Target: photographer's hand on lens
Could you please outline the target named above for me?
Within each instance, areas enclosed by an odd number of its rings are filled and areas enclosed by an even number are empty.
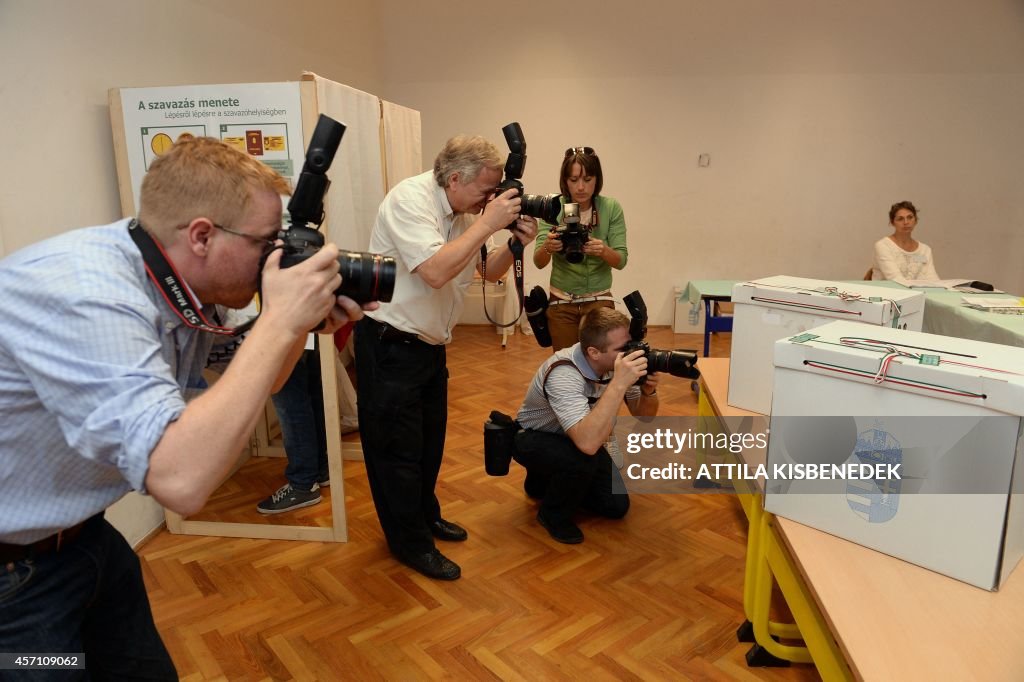
[[[653,371],[646,374],[646,380],[641,388],[642,395],[648,397],[656,395],[657,391],[657,387],[659,380],[659,375]]]
[[[585,255],[597,257],[602,257],[605,249],[605,243],[601,240],[594,237],[590,236],[587,241],[583,246],[582,250]]]
[[[628,354],[619,353],[616,358],[614,366],[612,381],[623,388],[627,388],[635,384],[640,377],[647,375],[647,358],[643,350],[636,350]]]
[[[518,195],[518,189],[511,188],[488,202],[484,209],[482,220],[495,232],[505,228],[517,221],[520,215],[521,199]]]
[[[563,248],[563,244],[561,240],[555,232],[550,232],[548,238],[545,242],[544,247],[545,251],[550,254],[561,252]]]
[[[513,234],[524,246],[528,244],[536,238],[538,229],[538,224],[535,218],[530,216],[520,215],[513,230]]]
[[[354,300],[346,296],[337,296],[336,304],[327,317],[323,322],[323,327],[316,330],[320,334],[332,334],[350,321],[357,321],[363,318],[363,311],[371,311],[379,308],[379,302],[370,302],[361,306]]]
[[[262,303],[261,319],[271,321],[276,328],[298,337],[313,329],[330,316],[338,300],[334,293],[341,283],[341,278],[338,272],[338,247],[329,243],[304,261],[286,269],[280,269],[281,251],[277,249],[267,257],[262,276]]]

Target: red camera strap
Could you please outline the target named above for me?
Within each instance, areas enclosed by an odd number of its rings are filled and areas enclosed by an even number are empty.
[[[210,322],[204,315],[201,308],[196,302],[159,243],[150,236],[136,219],[132,219],[128,226],[129,233],[142,255],[147,274],[169,306],[188,327],[220,335],[237,336],[249,330],[255,322],[258,316],[253,318],[236,328],[227,328]]]

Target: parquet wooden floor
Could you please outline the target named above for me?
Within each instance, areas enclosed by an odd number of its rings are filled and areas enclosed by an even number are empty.
[[[550,353],[522,334],[511,337],[505,351],[491,327],[459,327],[449,348],[450,416],[445,460],[437,490],[446,516],[470,530],[467,543],[442,544],[442,550],[463,568],[463,578],[450,584],[429,580],[394,561],[385,548],[361,462],[345,462],[344,487],[350,542],[339,544],[182,536],[161,532],[139,551],[157,625],[184,680],[564,680],[818,680],[814,668],[748,669],[734,631],[743,618],[741,602],[746,523],[736,499],[728,495],[634,495],[629,515],[621,521],[585,518],[580,521],[587,541],[574,547],[553,542],[535,520],[536,506],[522,491],[523,471],[516,464],[505,478],[488,478],[482,466],[482,424],[492,408],[514,414],[536,367]],[[283,482],[284,460],[262,458],[225,484],[204,513],[224,521],[260,518],[251,507]],[[661,382],[662,414],[696,414],[696,400],[687,380],[666,378]],[[655,348],[699,348],[701,338],[653,328],[649,339]],[[329,517],[329,502],[277,518],[292,524]],[[728,355],[728,334],[713,340],[712,355]]]

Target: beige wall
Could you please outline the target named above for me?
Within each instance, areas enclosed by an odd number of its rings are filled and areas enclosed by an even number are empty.
[[[372,0],[285,3],[263,0],[4,0],[0,2],[0,107],[5,153],[0,190],[0,235],[8,251],[74,227],[109,222],[120,214],[107,101],[108,88],[214,83],[269,82],[297,80],[305,69],[374,93],[381,88],[381,72],[372,56],[377,50],[377,22]]]
[[[366,57],[377,51],[377,23],[371,1],[284,3],[261,0],[0,0],[0,117],[4,154],[0,187],[0,247],[10,251],[75,227],[105,223],[121,217],[107,101],[108,88],[210,83],[274,82],[297,80],[305,69],[371,92],[379,92],[382,79],[377,60]],[[163,521],[162,509],[150,499],[133,493],[111,508],[107,516],[134,545]]]
[[[745,278],[776,274],[859,279],[872,261],[872,242],[891,232],[886,215],[891,203],[909,198],[922,210],[918,236],[933,247],[941,276],[978,278],[1024,294],[1024,207],[1019,189],[1024,166],[1024,4],[1017,0],[866,0],[856,3],[820,0],[699,0],[567,3],[526,0],[476,13],[467,2],[409,5],[403,0],[385,0],[386,96],[423,111],[424,161],[430,160],[448,135],[464,131],[481,133],[502,144],[500,127],[513,119],[521,122],[528,142],[527,192],[557,192],[557,170],[565,147],[590,144],[600,152],[606,175],[605,193],[623,202],[629,230],[630,263],[615,279],[616,296],[641,289],[655,324],[670,324],[672,288],[694,278]],[[509,17],[518,31],[494,26],[497,16]],[[528,283],[546,283],[549,274],[530,271]],[[440,32],[422,30],[430,22],[452,39],[438,44]],[[697,168],[701,153],[711,154],[710,167]]]
[[[292,4],[236,0],[6,0],[0,3],[0,112],[7,150],[0,187],[0,245],[9,251],[71,227],[108,221],[119,213],[106,101],[107,87],[290,80],[305,68],[422,111],[425,162],[455,132],[481,132],[501,144],[500,127],[513,119],[522,122],[530,146],[525,185],[533,194],[555,191],[561,151],[570,144],[596,146],[606,166],[606,193],[623,202],[630,231],[631,263],[615,280],[618,296],[638,287],[647,298],[654,324],[670,322],[672,288],[694,278],[743,278],[775,273],[858,278],[871,261],[871,243],[888,232],[886,209],[895,200],[912,199],[922,211],[918,237],[932,245],[942,276],[987,279],[1006,289],[1024,292],[1024,270],[1016,263],[1024,245],[1024,207],[1016,192],[1024,161],[1019,112],[1024,110],[1024,4],[1017,0],[865,0],[859,3],[812,0],[639,0],[629,3],[594,0],[587,4],[525,0],[504,6],[456,0],[441,4],[394,0],[305,1]],[[547,274],[527,270],[530,283],[546,283]],[[708,169],[696,167],[702,152],[712,157]]]

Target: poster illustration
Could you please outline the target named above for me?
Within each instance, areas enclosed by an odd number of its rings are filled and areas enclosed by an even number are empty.
[[[120,90],[125,136],[134,201],[137,210],[141,181],[150,164],[180,139],[196,136],[216,137],[270,166],[293,184],[304,159],[299,82],[178,86],[149,88],[126,88]]]

